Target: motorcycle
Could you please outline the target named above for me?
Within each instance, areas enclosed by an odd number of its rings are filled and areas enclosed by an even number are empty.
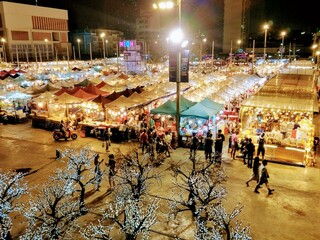
[[[62,139],[68,140],[66,139],[71,138],[73,140],[77,139],[78,136],[76,131],[71,127],[69,127],[66,132],[65,134],[59,129],[55,129],[53,133],[53,137],[55,141],[59,141],[57,140]]]

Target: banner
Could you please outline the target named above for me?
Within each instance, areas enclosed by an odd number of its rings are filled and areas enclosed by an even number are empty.
[[[181,55],[181,81],[179,82],[188,82],[189,78],[189,50],[182,50]]]
[[[178,52],[175,50],[171,50],[169,53],[169,82],[177,82],[177,78]],[[181,71],[180,82],[188,82],[189,78],[189,50],[182,50],[181,55]]]
[[[177,80],[177,51],[171,50],[169,53],[169,82],[176,82]]]

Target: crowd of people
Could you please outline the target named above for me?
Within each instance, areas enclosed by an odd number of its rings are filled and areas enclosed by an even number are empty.
[[[226,132],[225,129],[218,129],[217,133],[214,137],[210,129],[207,133],[206,137],[202,139],[194,132],[189,144],[190,154],[189,159],[193,161],[196,157],[201,144],[203,143],[204,156],[207,161],[221,161],[224,153],[223,146],[226,138],[224,132],[229,136],[229,141],[226,146],[231,159],[236,159],[236,155],[242,157],[244,165],[253,171],[246,183],[247,187],[251,181],[256,181],[257,184],[254,190],[255,193],[259,193],[259,189],[262,185],[266,185],[269,195],[273,193],[274,189],[270,189],[268,180],[269,176],[266,166],[267,166],[267,162],[264,158],[265,154],[265,142],[264,133],[261,133],[257,142],[258,145],[256,150],[255,144],[251,138],[246,137],[240,140],[238,135],[240,131],[236,127]],[[164,132],[157,131],[154,119],[151,117],[142,119],[140,126],[140,133],[137,137],[142,155],[148,154],[155,165],[163,164],[165,159],[171,156],[172,151],[178,147],[178,141],[175,130],[173,132],[170,128]],[[109,176],[110,188],[114,188],[114,178],[116,170],[114,156],[113,154],[109,154],[110,161],[107,165],[110,169]],[[106,152],[110,151],[112,133],[109,127],[104,133],[103,142]],[[61,122],[62,131],[65,125]],[[97,160],[97,169],[100,164]],[[236,153],[240,150],[240,154]]]

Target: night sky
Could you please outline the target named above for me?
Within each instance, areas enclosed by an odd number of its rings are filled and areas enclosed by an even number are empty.
[[[37,0],[38,6],[54,7],[58,8],[67,9],[69,14],[69,29],[96,28],[118,29],[123,31],[127,34],[133,34],[131,26],[135,26],[135,14],[138,10],[138,5],[136,1],[143,2],[142,7],[151,7],[152,0]],[[318,11],[313,0],[307,0],[303,1],[298,4],[294,1],[284,0],[266,0],[267,10],[266,20],[271,20],[275,25],[297,30],[314,31],[316,27],[320,28],[320,21],[318,17]],[[195,27],[201,26],[204,30],[217,27],[222,26],[223,0],[182,0],[185,15],[187,15],[191,22],[195,24]],[[36,5],[36,0],[16,0],[8,2],[15,2]]]

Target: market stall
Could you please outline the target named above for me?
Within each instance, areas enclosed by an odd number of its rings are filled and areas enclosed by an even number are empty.
[[[12,123],[16,123],[21,122],[27,120],[27,113],[26,108],[28,104],[28,102],[31,98],[33,96],[17,91],[10,91],[12,92],[8,92],[0,97],[0,109],[1,109],[3,113],[5,113],[7,120],[7,122]]]
[[[308,162],[312,152],[314,132],[313,114],[319,110],[314,83],[313,75],[284,74],[280,74],[271,79],[254,95],[245,100],[242,104],[240,112],[241,120],[241,137],[251,137],[254,143],[261,132],[265,132],[266,142],[272,149],[282,147],[294,151],[305,153],[305,162]],[[287,158],[285,154],[282,156],[277,156],[274,154],[270,157],[285,159]]]

